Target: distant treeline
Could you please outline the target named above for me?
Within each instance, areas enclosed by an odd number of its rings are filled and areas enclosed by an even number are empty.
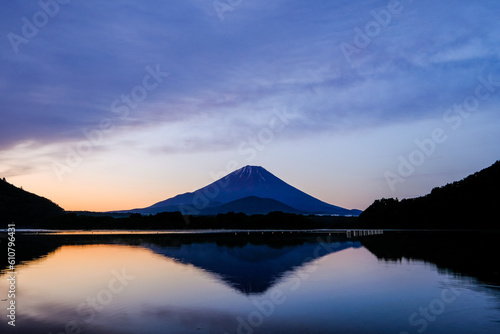
[[[331,228],[355,228],[358,217],[326,216],[308,216],[279,212],[274,212],[264,215],[246,215],[242,213],[230,213],[213,216],[184,216],[179,212],[164,212],[153,215],[143,215],[134,213],[127,217],[115,218],[111,216],[103,216],[86,214],[68,213],[52,219],[42,226],[47,229],[129,229],[148,230],[197,229],[241,229],[245,230],[260,229],[308,229]]]
[[[379,228],[392,228],[403,229],[407,228],[456,229],[499,229],[498,209],[500,204],[500,160],[491,166],[467,177],[462,180],[432,190],[430,194],[417,198],[400,200],[391,198],[377,200],[360,215],[360,225],[364,228],[374,227]]]
[[[154,215],[126,214],[113,216],[100,213],[68,213],[50,200],[27,192],[8,183],[4,179],[0,179],[0,224],[15,223],[17,228],[76,229],[256,229],[313,229],[328,228],[425,229],[499,229],[497,209],[500,203],[500,160],[495,164],[462,180],[432,190],[430,194],[422,197],[401,200],[390,198],[377,200],[358,217],[326,216],[305,215],[279,212],[274,212],[264,215],[248,215],[233,212],[225,214],[200,216],[184,216],[179,212],[165,212]]]

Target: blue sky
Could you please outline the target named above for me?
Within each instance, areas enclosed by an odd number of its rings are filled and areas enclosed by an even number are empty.
[[[490,165],[500,158],[500,117],[500,3],[496,1],[279,1],[241,0],[143,1],[111,1],[44,0],[11,2],[0,5],[0,109],[0,174],[16,185],[52,199],[66,209],[113,210],[146,206],[182,192],[192,191],[243,165],[260,165],[291,184],[327,202],[349,208],[365,209],[374,199],[382,197],[415,197]]]

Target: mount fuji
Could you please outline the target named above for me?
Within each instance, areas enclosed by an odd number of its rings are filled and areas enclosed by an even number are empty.
[[[147,208],[122,211],[146,214],[153,214],[161,212],[168,212],[179,211],[184,214],[191,215],[210,215],[231,212],[242,212],[246,214],[264,214],[274,211],[308,214],[359,215],[361,210],[351,210],[329,204],[313,197],[283,181],[262,167],[258,166],[245,166],[204,187],[192,192],[184,193],[157,203]]]

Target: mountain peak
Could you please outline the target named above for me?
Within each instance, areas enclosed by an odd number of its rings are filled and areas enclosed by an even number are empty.
[[[265,174],[271,174],[261,166],[255,166],[247,165],[233,172],[226,176],[226,177],[230,177],[232,175],[236,176],[241,179],[248,179],[252,178],[256,181],[266,181]]]
[[[263,171],[268,172],[266,169],[261,166],[257,166],[247,165],[231,173],[250,173],[253,171]]]
[[[350,210],[326,203],[309,195],[290,185],[274,175],[261,166],[246,165],[208,185],[193,192],[182,194],[157,203],[147,208],[137,210],[137,212],[152,213],[166,211],[180,211],[184,213],[195,214],[201,213],[205,210],[222,206],[231,202],[250,197],[256,197],[278,201],[287,206],[295,212],[333,214],[346,215],[357,215],[361,212],[357,210]],[[259,206],[257,202],[253,201],[256,206]]]

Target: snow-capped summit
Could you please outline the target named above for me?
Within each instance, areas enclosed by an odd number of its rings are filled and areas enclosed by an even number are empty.
[[[261,171],[266,169],[259,166],[252,166],[248,165],[246,166],[241,168],[226,176],[225,178],[229,178],[233,173],[235,178],[236,177],[242,180],[248,180],[251,178],[255,180],[256,181],[260,180],[264,183],[266,181],[264,176],[263,176]]]

